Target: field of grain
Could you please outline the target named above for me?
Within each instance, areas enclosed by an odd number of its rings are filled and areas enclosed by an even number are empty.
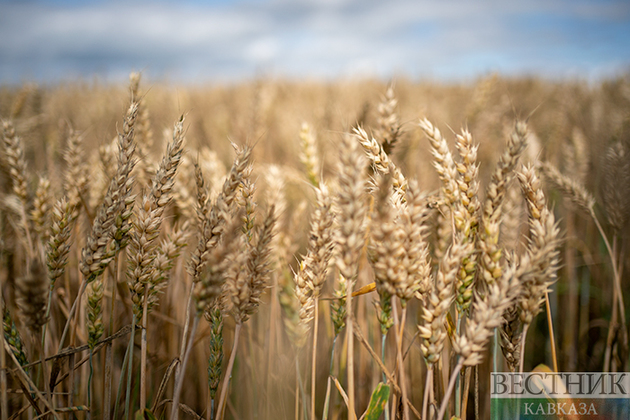
[[[0,86],[1,149],[0,158],[0,296],[4,334],[0,334],[0,418],[332,419],[490,418],[489,380],[491,371],[628,371],[628,251],[630,200],[630,77],[595,84],[507,78],[491,75],[468,85],[398,80],[389,84],[377,81],[300,82],[266,79],[226,86],[181,86],[145,80],[133,72],[127,86],[88,81],[46,86]]]

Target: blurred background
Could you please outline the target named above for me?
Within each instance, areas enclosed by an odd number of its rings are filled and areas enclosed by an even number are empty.
[[[515,2],[451,0],[447,1],[405,0],[258,0],[108,1],[86,0],[11,1],[1,0],[0,5],[0,83],[17,83],[28,80],[52,82],[96,77],[110,81],[125,81],[131,69],[140,71],[152,78],[180,82],[237,81],[261,75],[297,79],[309,78],[322,79],[362,76],[388,79],[397,76],[445,81],[468,80],[490,72],[498,72],[506,76],[540,76],[553,79],[576,78],[594,80],[613,77],[628,70],[630,59],[630,2],[623,0],[541,0]]]

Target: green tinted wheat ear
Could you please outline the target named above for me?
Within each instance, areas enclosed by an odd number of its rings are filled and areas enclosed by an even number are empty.
[[[46,309],[49,287],[49,280],[42,264],[36,259],[34,259],[27,274],[17,279],[15,283],[17,301],[23,317],[23,322],[33,333],[37,333],[43,325],[47,322]]]
[[[255,184],[249,179],[245,179],[241,186],[240,193],[240,197],[237,196],[237,200],[244,209],[243,232],[246,236],[248,242],[251,242],[254,232],[255,215],[256,205],[254,198]]]
[[[465,243],[476,244],[479,219],[479,212],[480,206],[477,194],[479,189],[477,155],[477,146],[472,144],[472,135],[465,129],[461,135],[457,135],[457,147],[461,160],[456,164],[459,175],[457,181],[459,193],[459,200],[455,208],[453,215],[454,224],[462,239]],[[462,258],[461,269],[458,273],[457,286],[457,305],[462,310],[467,310],[470,306],[473,294],[473,281],[475,277],[478,256],[473,246]]]
[[[215,400],[221,377],[223,359],[224,355],[223,350],[223,317],[220,309],[218,305],[216,305],[204,314],[210,325],[210,353],[208,361],[208,383],[211,400]]]
[[[90,350],[93,350],[95,346],[102,336],[104,332],[104,327],[102,319],[103,295],[104,290],[102,280],[98,278],[88,286],[87,293],[87,317],[88,339],[88,346]]]
[[[331,317],[333,324],[335,337],[342,331],[345,326],[346,316],[346,307],[347,285],[347,280],[340,274],[338,281],[337,287],[334,289],[333,294],[334,299],[331,304]]]
[[[482,362],[485,351],[485,347],[497,328],[504,322],[503,313],[509,308],[520,293],[519,284],[519,277],[514,266],[510,264],[507,269],[491,283],[485,286],[483,295],[479,293],[475,295],[471,313],[466,323],[464,333],[460,335],[455,335],[452,345],[455,353],[459,355],[458,361],[452,371],[448,387],[445,393],[437,418],[443,418],[455,384],[461,370],[465,366],[476,366]]]
[[[469,238],[473,237],[477,230],[480,205],[477,195],[479,187],[478,172],[477,153],[478,145],[473,145],[471,134],[465,129],[461,135],[457,135],[457,141],[456,145],[461,159],[456,165],[459,176],[457,180],[460,201],[465,211],[461,216],[455,215],[455,226]]]
[[[26,349],[19,332],[16,327],[15,323],[13,321],[9,311],[5,304],[2,305],[4,309],[2,322],[3,328],[3,332],[5,341],[9,346],[21,366],[25,366],[29,363],[26,354]]]
[[[454,350],[460,357],[460,363],[465,366],[474,366],[481,363],[485,353],[484,349],[495,329],[503,323],[503,313],[519,295],[520,289],[516,267],[509,265],[500,278],[488,286],[486,295],[482,298],[479,294],[474,298],[472,315],[467,321],[464,332],[461,336],[456,336],[453,345]]]

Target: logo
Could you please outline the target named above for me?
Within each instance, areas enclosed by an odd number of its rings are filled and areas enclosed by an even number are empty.
[[[547,373],[543,372],[513,373],[496,372],[491,374],[491,409],[493,420],[577,419],[630,420],[630,373]]]

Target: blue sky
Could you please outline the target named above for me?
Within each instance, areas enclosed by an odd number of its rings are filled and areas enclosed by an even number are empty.
[[[627,73],[630,69],[630,1],[608,0],[478,0],[317,0],[111,1],[88,0],[12,1],[0,0],[0,83],[14,83],[29,80],[48,82],[97,76],[108,81],[125,80],[131,70],[142,70],[149,78],[185,82],[237,81],[261,75],[299,79],[327,79],[357,77],[379,77],[385,79],[400,75],[416,79],[426,78],[445,81],[469,80],[494,71],[510,76],[533,75],[554,79],[573,78],[596,80]]]

